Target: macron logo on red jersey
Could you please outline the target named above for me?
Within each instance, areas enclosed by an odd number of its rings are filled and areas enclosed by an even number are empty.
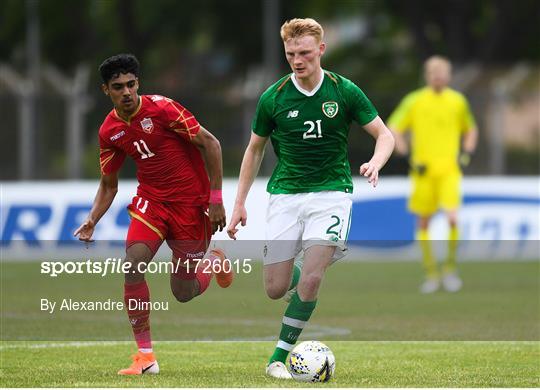
[[[122,131],[116,134],[111,137],[110,138],[111,141],[114,141],[125,135],[125,131],[122,130]]]

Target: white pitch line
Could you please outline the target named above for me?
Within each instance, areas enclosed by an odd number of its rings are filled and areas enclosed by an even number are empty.
[[[133,341],[66,341],[62,342],[60,341],[56,343],[48,342],[33,344],[11,345],[0,345],[0,350],[18,348],[32,348],[36,349],[41,348],[80,347],[107,345],[117,345],[131,343]],[[231,322],[240,326],[252,326],[256,325],[269,327],[268,321],[264,320],[236,319],[238,320],[219,319],[200,319],[192,318],[174,322],[175,325],[179,324],[200,325],[231,325]],[[332,336],[345,336],[351,334],[351,330],[346,328],[317,325],[318,324],[308,324],[302,333],[303,338],[308,339],[321,339]],[[278,339],[278,334],[272,334],[264,336],[223,338],[207,337],[203,337],[193,340],[182,340],[188,342],[194,341],[199,342],[228,341],[274,341]],[[153,321],[154,324],[158,321]]]
[[[96,346],[119,345],[131,344],[134,341],[68,341],[66,342],[54,342],[32,343],[27,343],[0,345],[0,350],[13,349],[37,349],[56,348],[73,347],[78,348]],[[329,336],[341,336],[350,334],[351,330],[344,328],[322,326],[310,324],[303,333],[303,338],[314,339],[323,338]],[[246,338],[233,338],[224,340],[208,338],[196,340],[174,341],[157,341],[156,344],[174,343],[183,342],[236,342],[247,341],[251,342],[264,341],[273,341],[277,339],[278,335],[271,335],[267,336]]]
[[[0,350],[11,349],[32,349],[53,348],[76,347],[76,348],[83,347],[99,346],[112,345],[117,345],[133,343],[133,341],[70,341],[68,342],[54,342],[32,343],[21,342],[20,344],[14,344],[0,345]]]
[[[39,349],[56,348],[73,347],[77,348],[99,346],[125,345],[135,343],[132,341],[79,341],[57,342],[52,342],[30,343],[25,341],[15,344],[0,345],[0,350],[13,349]],[[437,344],[456,343],[470,345],[484,345],[488,344],[503,345],[539,345],[540,342],[536,341],[457,341],[453,340],[443,341],[377,341],[369,341],[347,340],[355,343],[355,341],[367,344],[416,344],[420,345],[427,344]],[[167,344],[190,343],[211,343],[215,342],[230,343],[246,341],[253,342],[265,342],[270,340],[261,338],[255,339],[252,339],[210,340],[212,339],[202,340],[168,341],[157,341],[153,343],[158,345]],[[304,338],[308,338],[314,335],[306,333]],[[272,342],[276,337],[272,336]]]

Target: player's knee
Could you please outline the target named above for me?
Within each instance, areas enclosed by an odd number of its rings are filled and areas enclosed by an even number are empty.
[[[271,299],[279,299],[283,297],[287,291],[289,286],[290,282],[289,280],[283,280],[279,277],[275,277],[274,275],[270,275],[266,274],[265,277],[265,289],[267,296]]]
[[[448,220],[450,227],[456,227],[457,225],[457,215],[453,214],[455,213],[450,213],[448,216]]]
[[[124,278],[127,283],[135,283],[144,280],[145,276],[144,272],[141,272],[141,267],[138,263],[142,263],[136,259],[131,258],[128,256],[124,259],[124,263],[129,265],[123,268],[124,274]]]
[[[283,297],[287,291],[288,286],[287,285],[277,284],[273,283],[275,284],[267,284],[265,287],[266,292],[268,297],[275,300],[279,299]]]
[[[126,261],[129,260],[136,263],[140,262],[144,262],[146,263],[150,262],[153,257],[153,253],[149,246],[145,243],[141,243],[137,242],[137,243],[130,245],[126,250]]]
[[[176,300],[181,303],[186,303],[192,300],[195,297],[191,294],[187,293],[176,293],[175,296]]]
[[[195,295],[194,295],[192,291],[184,290],[173,290],[173,294],[177,301],[181,303],[185,303],[188,302],[193,299]]]
[[[421,230],[427,230],[429,227],[430,217],[420,217],[418,220],[418,228]]]
[[[126,278],[130,276],[131,275],[135,276],[140,275],[144,275],[144,271],[143,273],[142,270],[144,267],[140,266],[146,262],[141,259],[134,258],[128,255],[125,259],[124,262],[128,266],[124,266],[124,270]]]
[[[178,302],[184,303],[188,302],[194,298],[197,294],[193,285],[189,284],[182,284],[174,283],[171,278],[171,290],[174,296]]]
[[[123,263],[129,264],[126,270],[127,273],[138,274],[143,274],[147,268],[145,266],[150,262],[152,258],[152,254],[145,245],[136,244],[129,248],[126,252],[126,256]]]
[[[123,269],[124,269],[126,273],[132,273],[139,272],[138,261],[135,259],[131,259],[133,258],[126,257],[124,260],[124,264]]]
[[[285,294],[287,290],[275,289],[268,289],[266,290],[267,296],[271,299],[276,300],[282,298]]]
[[[299,282],[299,291],[303,291],[309,296],[316,296],[322,281],[323,275],[318,273],[310,273],[302,276]]]

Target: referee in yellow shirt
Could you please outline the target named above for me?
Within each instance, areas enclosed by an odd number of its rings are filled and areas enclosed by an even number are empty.
[[[456,292],[463,286],[456,269],[456,253],[459,236],[457,214],[461,201],[461,166],[467,166],[471,155],[476,147],[478,135],[475,122],[466,99],[462,94],[448,87],[451,77],[451,64],[445,57],[434,56],[425,61],[424,68],[427,85],[406,95],[388,120],[388,126],[393,130],[396,139],[395,150],[402,155],[409,155],[409,147],[403,133],[410,131],[410,176],[412,180],[412,193],[409,199],[408,207],[417,217],[417,238],[421,247],[426,278],[420,289],[422,293],[432,293],[438,290],[441,284],[447,291]],[[430,219],[440,208],[446,213],[450,227],[447,258],[440,273],[430,244],[428,231]]]

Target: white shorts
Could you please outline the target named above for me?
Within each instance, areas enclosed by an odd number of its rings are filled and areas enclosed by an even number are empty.
[[[271,194],[269,202],[266,220],[266,244],[264,250],[264,264],[273,264],[294,258],[302,251],[314,245],[336,246],[333,262],[345,256],[347,250],[346,243],[350,227],[352,208],[350,194],[337,191],[324,191],[311,193],[289,194]]]

